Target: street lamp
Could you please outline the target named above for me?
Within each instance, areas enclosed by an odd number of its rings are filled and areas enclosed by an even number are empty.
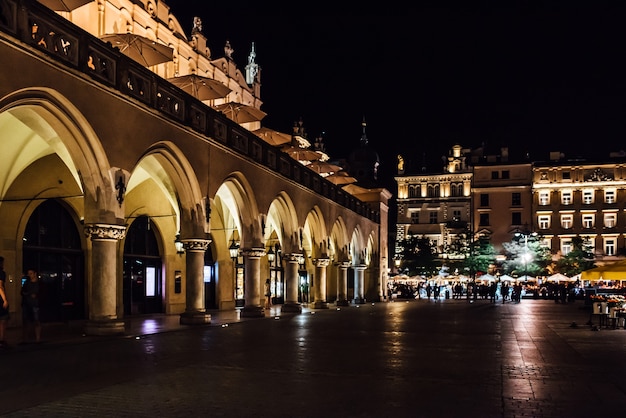
[[[234,295],[235,301],[237,298],[237,261],[239,254],[239,246],[235,241],[233,236],[231,243],[229,247],[229,252],[230,256],[233,261],[233,265],[234,273],[233,277],[234,289]]]

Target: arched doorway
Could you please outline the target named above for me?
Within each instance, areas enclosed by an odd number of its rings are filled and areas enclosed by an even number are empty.
[[[160,257],[156,235],[152,229],[150,219],[146,216],[137,217],[129,228],[127,233],[124,247],[123,290],[124,315],[163,313],[162,274],[162,262]]]
[[[216,309],[217,307],[216,289],[217,271],[217,264],[213,259],[211,245],[209,245],[205,253],[204,262],[204,282],[205,304],[205,309]]]
[[[55,322],[80,319],[85,319],[84,256],[79,235],[76,224],[66,208],[56,200],[47,200],[37,207],[29,219],[23,236],[23,273],[32,268],[37,269],[40,279],[40,318],[42,322]]]

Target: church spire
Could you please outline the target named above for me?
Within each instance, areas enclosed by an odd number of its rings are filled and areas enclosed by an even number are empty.
[[[246,83],[250,86],[254,84],[256,77],[258,73],[258,65],[255,61],[256,55],[255,47],[255,43],[252,41],[251,49],[250,53],[248,57],[248,63],[245,68],[246,76]]]
[[[365,120],[365,116],[363,116],[362,127],[362,136],[360,141],[362,146],[366,146],[368,145],[368,141],[366,133],[366,127],[367,125]]]

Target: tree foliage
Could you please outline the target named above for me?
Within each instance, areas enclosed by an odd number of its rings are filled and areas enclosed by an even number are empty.
[[[557,260],[555,264],[555,270],[567,276],[571,277],[583,271],[594,267],[593,255],[591,246],[586,243],[588,241],[579,236],[572,238],[572,246],[573,250],[566,255]]]
[[[546,275],[548,272],[548,268],[552,261],[552,258],[549,249],[541,245],[540,237],[536,235],[531,234],[527,235],[521,235],[514,238],[511,242],[503,243],[503,247],[506,260],[503,264],[503,272],[513,277],[524,276],[535,276]]]
[[[436,273],[438,269],[438,259],[435,244],[424,236],[410,235],[405,239],[400,241],[399,246],[401,249],[401,255],[400,270],[405,273],[411,276],[416,275],[422,275],[429,276]]]
[[[481,272],[485,273],[488,272],[490,266],[494,264],[496,259],[496,252],[488,237],[479,237],[479,238],[471,242],[468,247],[469,252],[465,258],[464,267],[465,273],[474,278],[477,272]]]

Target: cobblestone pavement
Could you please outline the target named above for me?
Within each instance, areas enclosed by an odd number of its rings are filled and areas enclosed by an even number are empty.
[[[560,305],[548,300],[524,300],[519,304],[447,300],[439,302],[416,300],[377,303],[283,315],[275,309],[264,318],[243,321],[232,313],[215,313],[210,326],[177,326],[177,318],[149,317],[134,320],[125,337],[86,338],[66,331],[62,338],[49,329],[47,343],[15,347],[0,352],[0,368],[3,380],[0,390],[0,414],[9,417],[170,417],[193,416],[228,417],[572,417],[623,416],[626,409],[626,329],[593,329],[588,323],[591,312],[580,302]]]

